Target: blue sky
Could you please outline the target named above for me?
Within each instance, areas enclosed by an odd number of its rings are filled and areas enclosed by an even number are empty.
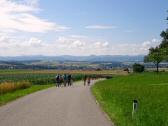
[[[168,1],[164,0],[155,1],[153,0],[127,0],[123,2],[123,0],[91,0],[93,1],[87,0],[68,0],[70,1],[64,0],[59,1],[57,0],[53,0],[52,2],[44,1],[40,2],[41,6],[44,10],[44,12],[40,13],[40,16],[47,18],[53,21],[61,24],[65,24],[73,28],[69,33],[76,34],[82,34],[93,37],[98,37],[102,36],[102,38],[110,41],[125,42],[123,41],[130,42],[139,42],[152,39],[152,38],[159,37],[161,30],[165,29],[166,25],[165,19],[167,15],[166,11],[168,8]],[[108,25],[112,25],[118,27],[116,29],[108,30],[93,30],[83,29],[87,25],[95,25],[93,24]],[[129,33],[125,31],[131,31]]]
[[[5,10],[0,13],[1,18],[4,22],[0,27],[2,30],[0,32],[0,38],[5,37],[9,40],[8,45],[4,41],[6,40],[0,39],[1,44],[2,43],[0,55],[63,55],[67,54],[74,55],[89,55],[93,54],[102,55],[133,55],[146,54],[151,46],[155,46],[159,43],[161,39],[159,35],[162,30],[166,29],[167,25],[165,20],[168,15],[166,11],[168,8],[168,0],[125,0],[127,1],[119,0],[49,0],[51,1],[43,0],[2,0],[1,4],[5,6],[0,8],[1,10]],[[14,10],[15,7],[21,9],[18,11]],[[8,53],[4,49],[7,45]],[[5,8],[12,8],[9,10],[3,9]],[[16,48],[19,44],[20,49]],[[25,52],[25,48],[29,49]]]

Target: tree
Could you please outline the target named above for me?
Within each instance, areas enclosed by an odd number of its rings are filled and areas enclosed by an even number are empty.
[[[168,48],[168,28],[166,31],[162,31],[160,35],[163,39],[161,44],[158,46],[161,48]]]
[[[165,60],[168,60],[168,29],[166,29],[166,30],[161,32],[160,36],[162,37],[162,41],[160,45],[159,46],[160,49],[162,50],[164,57]],[[168,21],[168,18],[167,19]]]
[[[158,73],[159,71],[159,64],[163,61],[167,61],[168,59],[168,29],[165,29],[167,30],[161,32],[160,36],[162,37],[162,41],[160,45],[154,48],[153,47],[149,49],[149,53],[148,55],[144,57],[144,62],[152,62],[156,65],[157,71]],[[168,16],[166,20],[168,21]]]
[[[154,48],[150,48],[149,50],[149,53],[146,57],[145,55],[144,62],[153,62],[156,66],[156,71],[159,72],[159,65],[164,59],[164,54],[162,49],[158,47]]]

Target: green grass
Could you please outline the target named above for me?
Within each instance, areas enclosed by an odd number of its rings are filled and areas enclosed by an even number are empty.
[[[127,76],[117,76],[112,79],[103,81],[98,83],[92,87],[92,91],[95,96],[104,110],[109,116],[114,123],[118,126],[168,126],[168,73],[158,73],[160,74],[152,73],[144,73],[142,74],[134,74]],[[139,101],[139,107],[133,118],[132,117],[132,103],[135,98]]]
[[[16,91],[4,94],[0,94],[0,106],[5,104],[16,99],[20,97],[23,97],[24,96],[40,90],[46,89],[53,86],[54,85],[34,85],[29,88],[21,90],[16,90]]]

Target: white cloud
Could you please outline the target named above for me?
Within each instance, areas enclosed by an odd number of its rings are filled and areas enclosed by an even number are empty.
[[[107,42],[98,42],[94,43],[94,48],[99,48],[99,49],[108,47],[109,43]]]
[[[6,56],[25,55],[84,55],[97,54],[97,55],[101,54],[105,54],[108,44],[108,42],[99,42],[83,38],[76,38],[68,36],[69,37],[63,37],[65,36],[59,37],[54,41],[49,43],[41,40],[39,38],[33,37],[28,40],[19,40],[18,38],[16,39],[12,37],[0,34],[0,55],[2,56]]]
[[[0,0],[0,21],[0,27],[1,31],[9,32],[10,31],[14,32],[15,31],[34,32],[38,32],[57,31],[61,31],[69,29],[68,27],[60,25],[57,24],[41,18],[35,15],[35,12],[39,12],[40,10],[41,9],[37,7],[38,1],[39,0],[27,0],[18,2],[9,0]]]
[[[117,26],[104,25],[90,25],[85,27],[87,29],[89,29],[102,30],[115,29],[116,27]]]
[[[6,34],[0,34],[0,55],[2,56],[6,56],[27,55],[89,55],[93,54],[98,55],[132,55],[147,54],[150,47],[154,47],[158,45],[159,45],[160,41],[156,39],[152,39],[151,41],[147,41],[140,43],[125,43],[121,44],[117,43],[112,43],[105,41],[97,41],[90,38],[77,37],[65,36],[58,37],[55,41],[51,42],[45,42],[42,40],[36,37],[31,37],[30,39],[26,40],[25,40],[13,37]]]
[[[59,48],[69,49],[82,48],[84,47],[86,43],[83,41],[82,40],[69,37],[59,37],[55,44],[57,44]]]
[[[154,47],[155,47],[160,44],[160,40],[156,39],[153,39],[149,41],[145,41],[141,43],[134,43],[136,44],[132,43],[116,44],[113,45],[112,43],[109,51],[107,51],[111,54],[118,55],[146,55],[148,52],[149,48]]]
[[[36,6],[36,8],[39,4],[39,0],[20,0],[22,1],[28,5],[32,6]]]

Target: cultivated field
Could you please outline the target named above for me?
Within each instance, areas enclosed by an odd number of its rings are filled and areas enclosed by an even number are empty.
[[[58,74],[72,74],[73,80],[73,81],[77,81],[83,79],[84,74],[87,74],[91,76],[92,77],[104,77],[111,76],[117,74],[126,75],[127,73],[121,70],[111,71],[88,71],[70,70],[64,70],[66,71],[58,70],[60,71],[52,70],[0,70],[0,105],[4,104],[19,97],[23,96],[27,94],[53,86],[54,83],[55,85],[55,76]]]
[[[127,75],[127,72],[126,72],[122,70],[102,70],[98,71],[94,70],[0,70],[0,75],[7,74],[25,74],[25,73],[29,74],[27,73],[32,74],[65,74],[63,73],[70,74],[89,74],[94,75],[92,74],[101,75],[99,74],[104,75]]]
[[[33,84],[40,85],[51,84],[55,83],[55,76],[58,74],[72,74],[73,80],[74,81],[81,80],[85,74],[95,76],[95,77],[99,75],[100,76],[104,76],[104,77],[108,76],[117,75],[127,75],[127,72],[120,70],[113,70],[93,71],[89,70],[91,71],[74,70],[0,70],[0,84],[1,82],[12,81],[28,81],[32,83]]]
[[[112,79],[99,82],[95,85],[93,86],[92,90],[97,99],[100,103],[103,108],[108,114],[109,116],[114,122],[117,126],[168,126],[168,73],[158,73],[160,74],[152,73],[145,73],[143,74],[132,74],[128,76],[117,76]],[[137,112],[135,113],[133,117],[132,116],[132,106],[133,100],[138,100],[139,104]]]

